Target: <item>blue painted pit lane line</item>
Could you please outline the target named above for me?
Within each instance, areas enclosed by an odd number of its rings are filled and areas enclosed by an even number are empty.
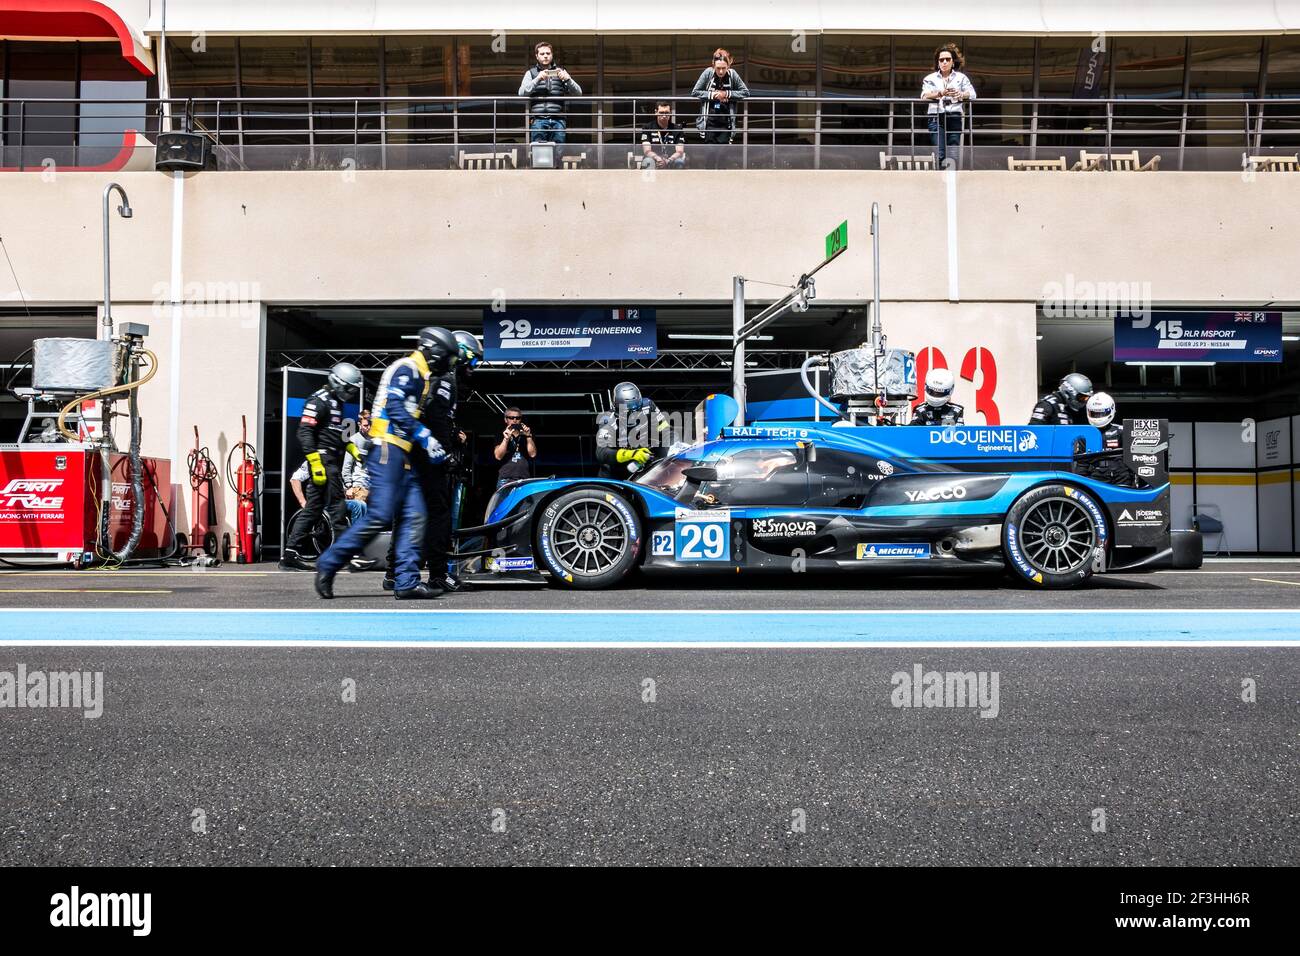
[[[1300,646],[1300,610],[1209,610],[907,611],[527,611],[418,609],[355,611],[331,610],[162,610],[0,610],[0,645],[378,646],[535,647],[696,647],[1089,646],[1195,645],[1200,646]]]

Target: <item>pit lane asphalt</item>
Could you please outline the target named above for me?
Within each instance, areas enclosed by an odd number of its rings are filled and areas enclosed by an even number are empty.
[[[1300,853],[1300,656],[1291,648],[960,649],[527,651],[316,648],[7,648],[0,648],[0,669],[103,670],[105,710],[97,720],[66,710],[0,710],[0,864],[884,864],[1295,864]],[[989,720],[970,710],[895,709],[890,703],[891,675],[920,663],[925,669],[998,671],[1000,710]],[[1241,680],[1258,680],[1258,702],[1242,703]],[[340,700],[346,678],[356,680],[356,703]],[[196,810],[204,815],[206,834],[192,830]],[[646,678],[655,680],[653,704],[644,700]],[[1105,832],[1093,832],[1098,809],[1105,812]],[[802,810],[807,832],[791,831]]]
[[[1300,861],[1300,654],[1292,647],[705,649],[547,649],[6,646],[0,634],[0,669],[104,671],[104,714],[89,720],[70,710],[0,710],[0,864],[694,864],[1294,864]],[[1109,577],[1083,592],[1037,592],[1008,587],[999,579],[759,579],[755,581],[651,582],[603,594],[511,588],[454,595],[432,605],[469,608],[1015,609],[1081,607],[1296,609],[1300,598],[1300,562],[1223,562],[1197,573]],[[4,607],[392,607],[385,596],[317,602],[308,575],[263,573],[256,569],[156,574],[0,575]],[[890,705],[891,675],[919,664],[926,670],[998,671],[1000,714],[986,720],[970,709],[897,709]],[[341,595],[378,590],[377,574],[341,577]],[[652,614],[617,621],[617,628],[656,628]],[[1245,677],[1258,682],[1258,702],[1240,700]],[[340,700],[344,679],[356,680],[356,704]],[[205,813],[207,834],[192,832],[194,810]],[[806,814],[806,833],[791,832],[796,810]],[[1098,808],[1106,812],[1106,832],[1092,831]],[[655,702],[644,701],[645,679],[654,679]]]
[[[274,564],[196,569],[49,572],[0,569],[0,608],[156,608],[333,609],[345,610],[411,608],[538,610],[656,610],[679,609],[746,610],[797,610],[1112,609],[1167,608],[1300,609],[1300,561],[1212,561],[1199,571],[1097,576],[1083,589],[1064,591],[1029,590],[996,573],[935,576],[825,575],[638,577],[626,586],[606,591],[577,591],[546,586],[491,584],[429,602],[397,602],[381,588],[380,573],[344,573],[337,577],[334,602],[323,602],[313,593],[311,573],[278,571]]]

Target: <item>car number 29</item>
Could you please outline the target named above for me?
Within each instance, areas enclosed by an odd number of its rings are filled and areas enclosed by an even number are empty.
[[[729,524],[725,523],[691,521],[678,523],[676,534],[677,551],[676,558],[680,561],[726,561],[730,559],[729,550]]]

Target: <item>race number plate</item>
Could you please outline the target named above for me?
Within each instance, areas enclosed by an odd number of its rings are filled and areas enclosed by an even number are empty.
[[[730,561],[730,538],[731,518],[729,510],[696,511],[688,509],[678,509],[676,513],[675,540],[675,560],[696,562],[705,561]]]

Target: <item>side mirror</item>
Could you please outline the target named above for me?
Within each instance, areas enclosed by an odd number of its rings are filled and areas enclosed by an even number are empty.
[[[706,466],[694,466],[684,470],[683,475],[689,480],[697,483],[710,482],[715,482],[719,480],[716,467]]]

